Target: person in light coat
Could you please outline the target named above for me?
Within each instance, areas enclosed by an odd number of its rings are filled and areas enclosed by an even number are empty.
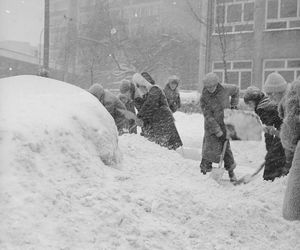
[[[285,108],[286,112],[281,128],[280,135],[284,148],[294,152],[294,155],[291,168],[288,177],[287,187],[285,193],[283,204],[283,217],[288,220],[300,220],[300,141],[300,78],[292,83],[286,97],[286,104]]]
[[[235,109],[237,107],[239,100],[239,89],[236,85],[228,84],[221,84],[218,76],[214,73],[208,73],[203,80],[203,85],[204,85],[200,99],[200,104],[204,117],[204,136],[202,150],[202,159],[200,165],[201,173],[205,174],[212,170],[212,163],[219,163],[223,146],[227,138],[227,133],[224,121],[224,109],[229,108]],[[231,181],[236,181],[236,177],[234,171],[236,164],[230,147],[230,143],[228,142],[224,158],[224,166],[227,171]]]

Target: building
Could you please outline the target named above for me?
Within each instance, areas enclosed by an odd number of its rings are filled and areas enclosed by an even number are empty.
[[[237,84],[242,90],[253,84],[261,89],[267,76],[272,72],[277,71],[285,78],[287,82],[293,82],[300,74],[300,0],[209,0],[207,3],[207,21],[208,25],[206,46],[205,65],[200,64],[200,70],[207,72],[214,71],[219,75],[223,82],[225,82],[223,54],[225,53],[228,82]],[[221,40],[226,48],[222,51]]]
[[[185,0],[110,0],[106,1],[88,0],[52,0],[50,6],[50,64],[52,68],[61,70],[71,75],[80,72],[88,72],[87,63],[83,64],[78,58],[80,51],[80,45],[84,42],[94,44],[99,43],[100,45],[102,41],[97,41],[88,35],[86,31],[91,28],[90,25],[91,16],[95,10],[97,5],[103,7],[103,9],[108,8],[112,22],[107,24],[111,29],[112,40],[115,37],[130,38],[144,31],[151,32],[154,34],[158,31],[175,32],[183,34],[199,43],[199,25],[190,12]],[[198,83],[198,48],[195,48],[195,52],[192,53],[194,57],[188,57],[182,66],[184,74],[180,77],[187,78],[189,77],[193,79],[185,82],[189,88],[195,88]],[[160,72],[156,71],[152,72],[157,81],[163,84],[168,76],[177,72],[170,72],[162,68]],[[193,5],[194,11],[197,12],[201,5],[198,0],[189,0]],[[104,82],[115,81],[111,78],[102,78]],[[62,80],[66,80],[72,82],[68,77],[63,77]],[[95,76],[96,72],[87,73]],[[109,70],[107,67],[103,72]],[[106,56],[112,56],[110,53]]]

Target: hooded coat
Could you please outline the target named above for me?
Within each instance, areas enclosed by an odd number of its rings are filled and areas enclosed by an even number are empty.
[[[200,98],[200,104],[204,117],[204,135],[202,151],[202,157],[208,161],[217,163],[220,161],[220,157],[223,146],[223,142],[215,135],[219,132],[222,131],[225,136],[226,134],[226,129],[224,121],[224,109],[238,106],[239,98],[239,89],[236,85],[228,84],[222,84],[218,83],[215,91],[211,93],[205,88],[203,89],[202,94]]]
[[[107,110],[113,118],[119,132],[126,126],[126,118],[122,112],[122,110],[126,110],[126,108],[124,104],[113,94],[109,91],[104,89],[100,84],[93,84],[89,89],[88,91],[96,97],[102,104]]]
[[[156,85],[152,85],[145,80],[141,75],[135,74],[133,78],[133,82],[148,88],[148,92],[142,105],[137,115],[137,117],[143,120],[144,124],[147,124],[144,131],[146,137],[151,141],[153,141],[160,145],[169,149],[173,149],[175,150],[179,147],[183,145],[175,124],[174,118],[172,113],[167,102],[166,96],[163,91],[160,87]]]
[[[281,130],[281,135],[283,146],[289,150],[294,150],[294,156],[292,164],[288,177],[287,187],[285,193],[283,204],[283,217],[288,220],[300,220],[300,141],[299,143],[300,137],[300,80],[296,80],[292,85],[290,90],[288,91],[286,103],[286,112],[285,116]]]
[[[178,88],[179,82],[177,79],[170,79],[166,85],[165,84],[164,92],[166,96],[168,104],[172,112],[174,113],[176,112],[179,107],[180,109],[181,103],[180,96]],[[175,89],[174,90],[170,88],[170,85],[172,81],[177,83],[177,85]]]

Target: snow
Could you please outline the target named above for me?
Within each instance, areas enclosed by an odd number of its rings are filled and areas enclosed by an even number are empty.
[[[185,104],[190,103],[197,103],[199,101],[200,97],[200,93],[197,91],[181,90],[180,93],[181,102]]]
[[[114,168],[105,165],[100,159],[92,136],[82,136],[89,134],[90,126],[102,128],[99,120],[103,112],[102,108],[95,110],[96,100],[74,87],[73,92],[69,92],[71,87],[51,81],[56,92],[64,92],[63,96],[53,99],[53,95],[28,98],[28,91],[15,88],[13,79],[0,80],[1,106],[0,114],[1,124],[0,152],[6,155],[5,161],[1,161],[0,174],[0,249],[246,249],[300,249],[300,223],[285,221],[281,214],[283,196],[286,185],[286,178],[277,179],[272,183],[263,181],[261,176],[246,185],[233,186],[228,182],[220,185],[207,176],[200,175],[199,161],[185,158],[178,152],[170,151],[155,144],[138,135],[128,134],[119,137],[118,145],[123,155],[122,163],[114,164]],[[176,124],[185,144],[184,153],[190,149],[200,153],[203,136],[203,117],[199,114],[186,114],[175,112]],[[236,171],[239,177],[254,170],[262,161],[265,153],[264,142],[231,142],[235,158],[239,166]],[[2,81],[10,81],[11,87],[3,94]],[[71,116],[80,117],[81,124],[79,130],[77,120],[66,119],[67,112]],[[57,103],[66,104],[60,109],[52,109]],[[34,112],[29,112],[26,107],[34,108]],[[32,90],[29,82],[26,88]],[[39,91],[44,93],[42,84]],[[67,88],[70,96],[65,95]],[[28,80],[27,76],[20,79]],[[43,133],[47,128],[48,134]]]

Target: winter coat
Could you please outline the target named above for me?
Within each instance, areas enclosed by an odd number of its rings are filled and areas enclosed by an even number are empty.
[[[123,113],[122,114],[122,110],[126,110],[126,108],[124,104],[120,101],[118,97],[117,97],[109,91],[108,90],[104,90],[102,86],[99,84],[93,84],[89,90],[89,92],[95,96],[102,104],[114,119],[116,125],[119,132],[123,129],[126,123],[126,119]]]
[[[289,149],[287,150],[295,151],[296,146],[298,142],[300,139],[300,98],[298,95],[297,90],[297,86],[298,84],[300,90],[300,81],[295,81],[287,95],[286,105],[285,109],[286,111],[284,121],[281,127],[280,135],[284,148]]]
[[[228,84],[218,84],[215,92],[211,93],[204,87],[200,99],[200,104],[204,117],[204,136],[202,150],[202,158],[212,162],[218,163],[220,160],[220,156],[222,151],[223,143],[216,135],[221,131],[226,135],[226,129],[224,121],[224,109],[238,106],[239,98],[239,89],[236,85]]]
[[[265,157],[265,165],[264,172],[263,176],[264,180],[273,180],[277,177],[281,176],[285,173],[285,169],[290,167],[286,167],[286,158],[284,149],[282,145],[279,137],[265,133],[265,141],[267,153]],[[263,124],[267,126],[273,126],[279,130],[283,120],[279,117],[277,105],[269,100],[269,97],[263,96],[264,97],[260,100],[255,108],[255,112],[260,118]]]
[[[134,114],[136,114],[135,105],[135,104],[133,100],[130,100],[125,103],[126,109]],[[136,135],[137,131],[137,128],[134,120],[129,120],[128,125],[129,133],[135,133]]]
[[[110,92],[106,90],[105,89],[103,99],[99,101],[101,101],[101,102],[111,115],[113,118],[118,129],[118,131],[122,130],[126,121],[126,119],[124,115],[120,110],[126,110],[126,108],[124,104],[114,95]]]
[[[292,164],[292,166],[289,173],[288,180],[283,203],[283,217],[288,220],[300,220],[300,142],[298,141],[295,152],[294,157]]]
[[[138,118],[142,119],[145,125],[144,130],[145,135],[150,141],[154,141],[160,145],[174,150],[183,145],[175,125],[174,119],[171,111],[168,105],[165,94],[163,92],[158,86],[154,85],[155,86],[151,87],[142,106],[137,115]]]
[[[178,88],[178,85],[173,91],[170,87],[170,83],[167,83],[164,89],[164,92],[166,96],[168,104],[170,108],[173,113],[177,111],[178,108],[180,108],[181,104],[180,96]]]
[[[300,220],[300,141],[300,80],[296,80],[296,81],[292,83],[290,88],[286,96],[285,109],[285,117],[281,128],[280,135],[284,147],[289,150],[294,151],[294,157],[292,162],[292,166],[289,173],[287,186],[284,198],[283,207],[283,217],[288,220]]]

